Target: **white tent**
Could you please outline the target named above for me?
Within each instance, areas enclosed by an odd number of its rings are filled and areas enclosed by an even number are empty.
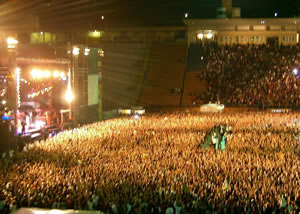
[[[210,113],[223,112],[225,107],[223,104],[221,104],[210,103],[208,104],[201,105],[200,110],[200,112],[207,113],[212,112]]]

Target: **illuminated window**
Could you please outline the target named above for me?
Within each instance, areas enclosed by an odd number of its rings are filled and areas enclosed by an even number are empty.
[[[209,33],[206,35],[207,39],[212,39],[213,35],[212,33]]]
[[[100,38],[101,36],[101,32],[96,30],[94,31],[89,31],[88,33],[88,37],[93,38]]]
[[[198,39],[203,39],[204,36],[203,33],[198,33],[197,36]]]

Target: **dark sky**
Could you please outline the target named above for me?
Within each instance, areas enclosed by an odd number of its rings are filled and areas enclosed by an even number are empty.
[[[0,18],[9,17],[8,15],[14,17],[23,12],[30,13],[40,16],[41,27],[69,28],[97,28],[113,26],[151,26],[174,25],[182,24],[185,12],[189,12],[189,18],[216,18],[216,8],[221,6],[221,0],[32,0],[28,1],[22,0],[0,0]],[[300,0],[233,0],[233,7],[241,7],[241,11],[242,17],[273,17],[275,12],[278,12],[278,17],[294,17],[299,15]],[[104,15],[104,20],[100,20],[102,15]]]

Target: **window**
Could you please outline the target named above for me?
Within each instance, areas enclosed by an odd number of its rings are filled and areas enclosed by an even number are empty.
[[[295,39],[294,36],[291,36],[291,41],[293,41],[294,43]]]
[[[297,41],[295,40],[295,36],[293,35],[287,35],[289,36],[284,36],[282,37],[282,41],[285,43],[293,42]]]
[[[248,37],[246,36],[238,36],[237,39],[238,42],[241,43],[247,43],[248,41]]]

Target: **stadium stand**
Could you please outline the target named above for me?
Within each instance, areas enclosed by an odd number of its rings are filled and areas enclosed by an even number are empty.
[[[182,87],[182,81],[185,69],[186,45],[185,43],[163,43],[161,44],[154,44],[150,54],[148,68],[146,72],[143,84],[143,90],[142,95],[140,101],[141,105],[148,106],[179,106],[180,102],[181,93]]]
[[[211,48],[216,46],[216,44],[214,43],[201,44],[193,43],[194,44],[190,44],[188,51],[188,58],[187,67],[187,71],[191,71],[196,70],[203,69],[206,67],[207,61],[207,56],[208,56],[211,49]]]
[[[183,95],[182,106],[192,106],[202,104],[205,102],[203,101],[198,99],[199,94],[203,94],[207,90],[205,82],[200,79],[201,72],[206,72],[202,70],[194,70],[196,71],[191,71],[186,73],[186,75],[184,83],[184,88]]]
[[[220,102],[229,105],[246,105],[268,107],[292,107],[299,106],[299,79],[300,57],[299,53],[300,45],[289,46],[273,45],[268,44],[260,45],[240,45],[236,44],[229,46],[209,46],[210,50],[208,53],[205,72],[200,72],[200,79],[206,82],[207,90],[205,93],[199,93],[197,98],[198,102]]]
[[[105,57],[103,59],[102,85],[103,95],[103,110],[109,110],[116,109],[122,107],[129,107],[135,104],[136,97],[138,96],[138,87],[137,87],[140,77],[141,73],[143,72],[145,60],[149,48],[146,44],[128,43],[103,43],[102,47],[105,53]]]

